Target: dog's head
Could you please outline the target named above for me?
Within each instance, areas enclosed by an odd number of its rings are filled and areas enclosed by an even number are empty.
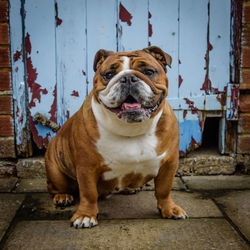
[[[99,50],[95,56],[94,65],[94,70],[96,73],[94,77],[94,95],[97,102],[105,107],[114,116],[129,123],[141,122],[155,116],[160,110],[167,95],[168,87],[168,80],[166,76],[166,66],[171,66],[171,57],[159,48],[154,46],[144,49],[131,52],[115,52],[103,50]]]

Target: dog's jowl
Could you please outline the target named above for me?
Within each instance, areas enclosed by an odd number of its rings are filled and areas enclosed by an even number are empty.
[[[141,187],[153,178],[155,182],[155,193],[157,204],[163,218],[186,218],[187,216],[184,210],[175,204],[171,198],[170,193],[179,158],[179,138],[178,123],[172,109],[166,100],[168,89],[168,79],[166,75],[166,67],[171,65],[171,57],[156,46],[131,52],[115,52],[99,50],[95,56],[94,65],[95,74],[92,92],[88,96],[79,110],[62,126],[57,134],[50,142],[45,156],[46,164],[48,189],[50,193],[54,195],[53,201],[56,205],[65,206],[71,205],[74,199],[73,194],[79,189],[80,202],[76,212],[71,219],[72,225],[76,228],[92,227],[97,225],[98,203],[98,196],[109,194],[116,190],[131,190]]]

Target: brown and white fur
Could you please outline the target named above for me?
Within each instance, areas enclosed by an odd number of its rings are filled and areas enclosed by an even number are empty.
[[[80,109],[62,126],[57,134],[50,142],[45,157],[47,174],[48,192],[54,195],[53,200],[55,204],[63,206],[71,205],[73,201],[73,193],[79,189],[80,202],[76,212],[71,219],[72,225],[76,228],[91,227],[97,225],[98,199],[99,195],[106,195],[116,190],[136,189],[152,179],[155,181],[155,193],[157,204],[163,218],[186,218],[187,216],[184,210],[175,204],[171,198],[170,193],[179,158],[179,138],[178,123],[173,111],[166,100],[168,88],[168,80],[166,76],[166,65],[171,66],[171,57],[156,46],[131,52],[113,52],[102,50],[98,51],[95,57],[94,66],[95,73],[93,90],[86,99]]]

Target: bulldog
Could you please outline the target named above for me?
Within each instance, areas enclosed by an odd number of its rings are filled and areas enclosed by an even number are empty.
[[[163,218],[187,218],[187,213],[173,202],[170,193],[173,181],[178,166],[179,154],[179,138],[178,123],[173,111],[166,100],[168,89],[168,79],[166,75],[166,66],[171,66],[171,57],[159,48],[154,46],[145,49],[131,52],[115,52],[103,50],[98,51],[94,60],[94,68],[95,74],[93,82],[93,90],[88,96],[79,110],[62,126],[57,134],[49,143],[45,156],[48,190],[53,196],[53,203],[58,206],[70,206],[73,202],[73,194],[78,190],[80,199],[78,207],[71,220],[71,225],[77,228],[89,228],[97,225],[98,203],[98,196],[106,195],[118,190],[131,190],[141,187],[153,178],[155,185],[155,194],[157,201],[157,206]]]

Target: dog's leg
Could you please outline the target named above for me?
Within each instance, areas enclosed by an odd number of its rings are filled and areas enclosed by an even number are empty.
[[[46,161],[46,165],[47,181],[48,192],[53,195],[54,195],[53,200],[53,202],[56,206],[63,207],[69,206],[73,204],[74,199],[72,195],[76,190],[77,189],[77,185],[75,181],[71,179],[61,172],[54,161]]]
[[[163,218],[183,219],[187,218],[187,215],[185,211],[180,207],[176,205],[172,199],[170,194],[175,174],[178,164],[178,158],[176,157],[175,159],[170,162],[167,161],[160,169],[158,174],[156,178],[155,179],[155,193],[157,201],[157,206],[160,211]]]
[[[71,225],[75,227],[76,228],[90,228],[97,225],[98,224],[97,219],[98,209],[97,200],[98,202],[97,180],[96,176],[92,173],[88,173],[88,170],[84,171],[79,166],[77,169],[77,179],[79,187],[80,203],[76,211],[71,219]]]

